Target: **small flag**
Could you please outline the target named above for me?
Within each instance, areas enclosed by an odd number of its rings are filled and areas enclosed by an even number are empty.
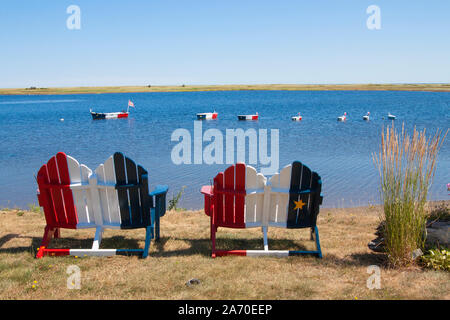
[[[135,108],[134,104],[130,99],[128,102],[128,106],[131,107]]]

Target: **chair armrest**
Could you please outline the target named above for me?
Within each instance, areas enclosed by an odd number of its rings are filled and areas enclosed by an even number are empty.
[[[213,195],[213,187],[211,186],[202,186],[201,191],[201,193],[205,195],[205,196],[212,197]]]
[[[214,209],[213,192],[213,187],[211,186],[202,186],[201,191],[202,195],[203,193],[205,197],[204,208],[205,214],[210,217]]]
[[[150,196],[156,196],[167,193],[168,189],[168,186],[166,185],[157,185],[155,189],[150,193]]]
[[[165,215],[166,209],[166,194],[168,190],[168,186],[164,185],[157,185],[155,189],[150,193],[150,196],[155,196],[155,206],[154,204],[155,214],[159,217],[161,217]]]

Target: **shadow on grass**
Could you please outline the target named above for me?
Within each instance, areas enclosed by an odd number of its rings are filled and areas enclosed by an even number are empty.
[[[199,255],[206,257],[211,257],[211,242],[209,238],[192,239],[188,238],[183,238],[161,237],[158,241],[152,240],[151,245],[151,251],[149,257],[167,257]],[[316,260],[326,265],[339,267],[352,266],[368,266],[373,265],[384,266],[388,265],[387,255],[379,253],[355,253],[342,258],[331,254],[327,254],[325,249],[323,259]],[[42,240],[40,237],[34,237],[22,236],[18,234],[11,233],[0,238],[0,253],[29,253],[35,256]],[[218,250],[231,250],[235,249],[258,250],[263,250],[263,243],[262,239],[231,239],[218,237],[216,244]],[[93,239],[61,238],[59,239],[52,239],[50,248],[59,248],[86,249],[91,248]],[[115,248],[140,249],[139,241],[121,236],[114,236],[102,240],[101,248]],[[269,239],[269,248],[272,250],[308,250],[306,247],[293,240],[285,239]],[[31,239],[31,245],[18,247],[2,248],[4,244],[13,239]],[[187,242],[190,246],[184,249],[172,250],[165,250],[166,243],[170,240]],[[305,242],[312,242],[305,239]]]
[[[356,266],[365,266],[376,265],[380,267],[384,267],[388,265],[388,260],[386,255],[381,253],[357,253],[349,255],[343,258],[336,256],[332,254],[328,254],[325,252],[323,258],[323,262],[331,266],[341,267]]]
[[[183,256],[198,254],[209,257],[211,256],[211,240],[208,238],[199,239],[179,238],[163,238],[153,244],[155,245],[157,252],[152,252],[150,256],[160,257]],[[216,250],[263,250],[263,239],[238,239],[216,238]],[[307,250],[305,246],[299,245],[297,241],[281,239],[269,240],[269,248],[272,250]],[[181,241],[189,243],[189,247],[187,248],[176,250],[172,250],[168,251],[164,249],[165,245],[169,239],[177,241]]]
[[[27,252],[36,255],[37,251],[41,244],[42,238],[36,237],[22,236],[18,234],[8,234],[0,238],[0,253],[20,253]],[[90,238],[85,239],[71,238],[65,238],[63,237],[58,239],[52,239],[49,247],[55,249],[63,248],[78,249],[91,249],[94,240]],[[114,236],[112,237],[102,239],[101,248],[122,249],[122,248],[133,249],[140,249],[139,241],[121,236]],[[13,239],[31,239],[31,245],[18,247],[2,248],[3,244]]]

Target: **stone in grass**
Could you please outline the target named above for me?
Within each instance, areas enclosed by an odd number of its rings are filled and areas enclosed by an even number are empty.
[[[369,249],[375,252],[384,252],[385,250],[385,249],[383,241],[385,239],[381,238],[376,238],[368,243],[368,245]]]
[[[412,252],[412,256],[413,260],[414,260],[423,255],[423,253],[421,249],[419,249],[421,248],[417,249]]]
[[[199,285],[201,283],[199,279],[192,278],[194,279],[191,279],[186,282],[186,286],[191,287],[196,286],[194,285]]]

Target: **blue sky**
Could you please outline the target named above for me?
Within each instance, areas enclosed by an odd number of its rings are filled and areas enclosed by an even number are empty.
[[[37,1],[3,0],[0,11],[0,87],[6,88],[35,86],[41,87],[64,86],[117,85],[240,84],[275,83],[430,83],[450,82],[450,0],[423,1],[385,0],[279,0],[275,1],[257,0],[197,0],[187,1],[161,0],[131,1],[95,0],[43,0]],[[74,4],[81,8],[81,30],[70,30],[66,28],[67,7]],[[381,30],[368,30],[366,8],[371,5],[378,5],[381,10]]]

